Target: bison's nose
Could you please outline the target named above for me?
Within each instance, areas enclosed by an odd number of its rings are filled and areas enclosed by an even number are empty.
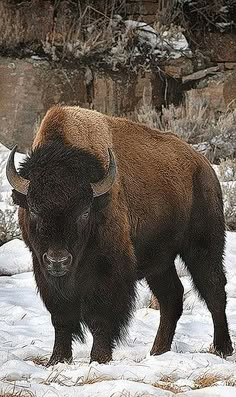
[[[53,250],[49,249],[48,251],[43,254],[43,261],[44,263],[47,267],[48,272],[54,276],[62,276],[66,274],[72,262],[72,255],[66,250]]]

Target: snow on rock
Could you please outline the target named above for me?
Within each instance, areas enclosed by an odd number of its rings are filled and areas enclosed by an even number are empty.
[[[160,44],[160,37],[154,28],[149,25],[145,24],[147,23],[131,20],[125,20],[124,22],[127,29],[128,30],[133,30],[135,29],[138,34],[140,39],[144,42],[148,42],[151,47],[153,48],[158,47],[156,46]]]
[[[43,365],[51,354],[54,340],[54,331],[50,321],[50,316],[37,293],[32,272],[0,277],[0,390],[8,391],[12,388],[29,390],[39,396],[63,396],[140,397],[147,396],[170,397],[177,395],[181,397],[236,397],[236,387],[226,386],[226,383],[236,384],[236,352],[226,360],[208,352],[213,336],[213,327],[210,313],[194,292],[187,272],[183,270],[181,263],[177,260],[178,271],[185,289],[184,302],[184,312],[178,324],[171,351],[159,356],[154,357],[149,354],[158,326],[160,315],[159,311],[146,308],[151,293],[144,282],[138,284],[139,296],[135,313],[130,325],[128,339],[114,350],[113,361],[106,365],[100,365],[95,362],[89,364],[89,356],[93,338],[88,332],[86,344],[75,343],[73,350],[74,359],[72,365],[62,364],[47,368]],[[228,232],[227,239],[225,261],[228,279],[227,289],[228,297],[227,314],[233,342],[236,343],[236,233]],[[216,379],[214,386],[192,391],[198,387],[197,379],[214,375]],[[16,257],[24,256],[25,249],[21,243],[14,241],[11,247],[12,254]]]
[[[32,259],[29,251],[26,247],[23,241],[18,239],[14,239],[0,247],[0,275],[12,275],[25,272],[32,271]]]
[[[167,54],[172,58],[177,58],[181,56],[183,52],[187,51],[190,55],[191,52],[187,40],[182,32],[174,32],[170,34],[170,31],[159,32],[149,25],[143,22],[136,21],[132,20],[125,20],[124,23],[126,27],[127,31],[134,30],[138,36],[141,44],[145,43],[152,49],[154,54],[159,54],[163,56]]]

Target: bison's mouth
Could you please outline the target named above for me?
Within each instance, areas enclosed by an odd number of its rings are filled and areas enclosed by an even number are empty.
[[[56,262],[48,264],[46,268],[48,273],[52,276],[55,277],[62,277],[66,275],[69,271],[69,267],[64,264],[59,262],[55,263]]]
[[[48,272],[51,276],[56,277],[61,277],[65,276],[68,272],[68,270],[64,269],[66,270],[58,270],[52,269],[48,269]]]

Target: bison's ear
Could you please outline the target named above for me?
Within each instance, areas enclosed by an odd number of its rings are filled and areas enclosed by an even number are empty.
[[[20,193],[14,189],[12,191],[12,195],[13,203],[23,208],[27,209],[28,207],[26,196],[27,195],[25,195],[21,193]]]

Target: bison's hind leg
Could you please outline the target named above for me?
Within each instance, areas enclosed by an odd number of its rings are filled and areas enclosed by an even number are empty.
[[[205,302],[212,316],[214,327],[214,350],[220,355],[224,356],[231,355],[233,350],[231,340],[229,334],[225,310],[226,310],[226,294],[225,289],[226,279],[222,262],[222,252],[219,252],[219,247],[207,246],[203,246],[203,241],[199,240],[200,236],[198,235],[190,245],[186,253],[181,255],[191,275],[194,284],[201,297]]]
[[[196,188],[193,205],[189,229],[182,249],[181,256],[185,263],[191,275],[194,284],[201,297],[205,302],[212,316],[214,327],[214,348],[217,353],[223,356],[232,355],[232,345],[229,334],[226,316],[226,294],[225,290],[226,280],[223,262],[223,257],[225,241],[224,220],[221,199],[211,202],[209,197],[207,203],[205,193]]]
[[[191,215],[189,225],[180,254],[186,265],[192,277],[193,282],[200,295],[205,302],[212,316],[214,327],[214,350],[223,356],[232,355],[232,345],[229,333],[225,310],[226,310],[226,294],[225,290],[226,280],[223,262],[223,257],[225,241],[225,227],[221,194],[220,187],[215,176],[215,184],[211,176],[211,180],[209,180],[209,175],[204,171],[196,175],[193,192],[193,199]]]
[[[146,278],[151,290],[158,300],[160,307],[160,322],[157,334],[152,348],[150,353],[153,355],[158,355],[170,350],[176,327],[177,322],[182,313],[183,305],[183,287],[179,279],[173,261],[167,269],[167,270],[160,274],[155,274]]]

